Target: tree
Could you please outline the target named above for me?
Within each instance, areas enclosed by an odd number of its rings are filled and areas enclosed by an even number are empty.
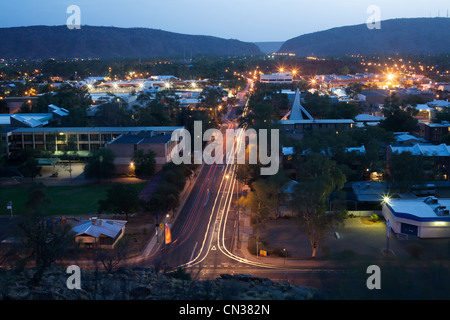
[[[156,155],[155,151],[149,150],[145,154],[144,150],[137,150],[134,154],[133,160],[135,167],[135,174],[138,176],[151,176],[155,173],[155,169],[156,161],[155,159]]]
[[[178,188],[174,185],[168,182],[163,181],[158,187],[155,191],[152,197],[148,203],[149,208],[151,213],[156,214],[164,214],[170,211],[176,210],[179,205],[179,192]]]
[[[30,177],[33,181],[36,176],[40,174],[42,168],[43,167],[39,166],[38,160],[33,156],[35,155],[30,155],[26,161],[19,166],[19,171],[26,177]]]
[[[111,273],[117,269],[120,264],[127,256],[129,252],[129,242],[124,239],[120,239],[122,240],[116,244],[113,250],[96,248],[96,260],[101,262],[103,266],[108,273]]]
[[[24,240],[23,245],[25,249],[29,251],[29,255],[24,259],[29,259],[34,258],[37,269],[30,282],[33,286],[39,284],[46,269],[54,262],[63,255],[69,247],[73,239],[70,226],[63,224],[56,224],[49,218],[45,217],[46,207],[51,201],[46,192],[45,185],[41,183],[33,183],[29,190],[29,197],[25,204],[28,212],[23,216],[19,226],[24,232]]]
[[[267,221],[271,218],[273,211],[277,206],[277,190],[275,185],[267,183],[267,182],[261,179],[256,181],[251,184],[251,190],[246,197],[241,197],[239,200],[239,204],[246,208],[250,209],[250,217],[253,224],[256,225],[257,235],[256,241],[259,242],[259,237],[261,228],[264,228]]]
[[[383,114],[385,116],[385,120],[381,121],[379,126],[387,130],[394,132],[409,132],[414,130],[418,122],[419,121],[412,116],[413,109],[411,108],[406,111],[400,108],[400,100],[394,92],[391,96],[386,98],[384,103]]]
[[[414,184],[419,184],[425,181],[425,173],[423,169],[422,157],[415,155],[408,151],[399,153],[397,152],[392,153],[389,158],[388,165],[388,173],[387,177],[388,181],[395,183],[400,189],[400,192],[404,192],[408,191],[410,187]]]
[[[162,173],[162,182],[158,186],[148,203],[149,211],[154,214],[165,213],[172,211],[172,214],[177,209],[180,203],[179,194],[184,188],[186,183],[186,179],[191,173],[184,164],[177,165],[171,162],[169,162],[163,166]]]
[[[25,217],[19,225],[24,232],[25,238],[23,243],[24,247],[31,251],[28,258],[34,258],[37,269],[30,282],[33,286],[39,284],[46,269],[50,267],[52,263],[62,256],[70,246],[73,239],[70,226],[65,224],[56,224],[49,219],[39,215]]]
[[[99,212],[109,211],[120,214],[125,214],[127,221],[129,214],[139,210],[140,206],[139,192],[137,190],[133,185],[125,184],[119,184],[114,186],[107,191],[107,196],[105,200],[99,200]]]
[[[342,75],[346,75],[350,73],[350,71],[349,67],[345,65],[345,66],[342,67],[338,69],[338,73]]]
[[[345,176],[339,168],[337,168],[336,163],[325,156],[321,154],[310,154],[302,162],[298,164],[297,173],[300,182],[295,188],[294,194],[292,198],[291,206],[297,212],[300,223],[300,229],[304,231],[308,236],[312,251],[312,258],[316,257],[317,251],[322,240],[325,232],[329,227],[342,220],[342,211],[327,211],[327,201],[332,193],[342,189],[346,180]]]
[[[28,210],[36,214],[41,214],[45,209],[47,205],[51,203],[51,198],[49,198],[47,194],[45,185],[41,182],[37,183],[34,182],[29,188],[28,193],[28,199],[25,204]]]
[[[87,178],[96,178],[99,182],[103,178],[108,178],[113,176],[115,170],[114,159],[114,154],[112,150],[108,148],[104,147],[97,150],[92,150],[88,159],[86,165],[84,169],[84,173]]]
[[[64,148],[64,150],[63,157],[69,160],[69,169],[70,181],[72,181],[72,162],[76,155],[76,151],[78,151],[78,149],[77,144],[74,137],[70,137],[72,138],[69,138],[67,144]]]
[[[285,189],[286,185],[290,180],[288,174],[288,172],[283,170],[279,170],[275,175],[270,176],[266,179],[269,184],[276,190],[275,207],[275,218],[278,218],[280,215],[280,207],[282,202],[285,198],[284,187]]]
[[[362,92],[362,85],[359,83],[350,83],[345,89],[346,94],[353,99],[359,94]]]
[[[95,122],[99,126],[111,126],[118,127],[127,126],[131,125],[132,117],[130,110],[128,110],[128,104],[124,102],[119,98],[118,98],[113,101],[103,104],[99,106],[96,112]]]

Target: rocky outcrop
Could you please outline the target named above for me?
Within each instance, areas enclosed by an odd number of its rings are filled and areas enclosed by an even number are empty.
[[[260,278],[249,275],[232,275],[224,274],[216,279],[203,281],[179,279],[171,275],[158,273],[151,269],[120,269],[113,273],[90,270],[81,270],[81,289],[68,289],[66,283],[69,276],[64,268],[52,267],[45,274],[39,286],[30,286],[28,283],[34,273],[34,269],[29,269],[19,272],[12,270],[0,270],[0,299],[21,300],[231,300],[295,300],[316,299],[321,295],[321,291],[308,287],[294,286],[287,283],[279,283],[266,278]]]

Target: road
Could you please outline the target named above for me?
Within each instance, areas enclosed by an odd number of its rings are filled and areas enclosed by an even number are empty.
[[[140,261],[139,266],[155,266],[169,270],[175,270],[180,267],[186,269],[191,273],[191,277],[201,280],[218,278],[222,273],[232,274],[249,274],[260,277],[269,278],[275,281],[288,281],[292,284],[319,287],[325,282],[329,285],[331,278],[336,279],[336,272],[341,272],[333,266],[319,265],[312,261],[304,261],[296,264],[288,263],[279,258],[270,262],[260,260],[252,256],[243,254],[244,250],[240,250],[237,241],[239,215],[236,203],[238,196],[238,184],[235,173],[234,155],[227,155],[224,142],[224,164],[215,163],[210,165],[203,164],[192,190],[178,216],[169,218],[169,222],[175,218],[170,227],[172,242],[168,244],[162,243],[162,236],[156,252]],[[222,128],[224,140],[226,129],[236,128],[237,124],[225,118]],[[236,140],[236,149],[243,140],[238,136]],[[235,117],[233,109],[227,114],[231,118]],[[251,86],[250,82],[244,91],[248,91]],[[246,105],[243,99],[240,106]],[[242,241],[242,233],[238,237]]]

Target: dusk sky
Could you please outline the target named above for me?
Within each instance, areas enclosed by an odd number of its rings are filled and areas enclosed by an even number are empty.
[[[3,1],[0,13],[0,27],[9,27],[39,25],[64,25],[69,15],[66,11],[70,5],[78,5],[81,10],[81,25],[128,27],[146,27],[187,34],[199,34],[250,41],[283,41],[307,33],[324,30],[335,27],[365,23],[371,14],[366,12],[369,6],[375,5],[380,8],[381,20],[396,18],[427,17],[447,16],[447,11],[450,7],[448,0],[409,1],[375,0],[345,0],[341,1],[323,0],[306,1],[296,0],[167,0],[160,1],[140,0],[15,0],[13,1]]]

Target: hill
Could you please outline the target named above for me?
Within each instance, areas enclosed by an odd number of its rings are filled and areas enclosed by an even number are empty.
[[[0,28],[0,37],[2,44],[0,48],[0,58],[8,59],[75,58],[114,58],[171,56],[186,57],[201,55],[244,55],[261,54],[260,49],[254,44],[232,39],[225,39],[209,36],[182,34],[147,28],[127,28],[84,26],[79,29],[70,30],[65,26],[32,26],[26,27]]]
[[[369,29],[366,24],[333,28],[328,30],[302,35],[286,41],[277,52],[282,53],[294,53],[298,56],[314,56],[325,57],[349,54],[431,54],[450,53],[450,18],[406,18],[404,19],[394,19],[381,21],[381,29]]]

